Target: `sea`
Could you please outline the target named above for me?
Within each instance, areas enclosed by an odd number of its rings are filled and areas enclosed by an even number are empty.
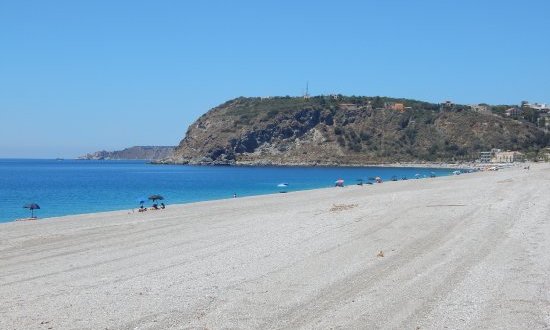
[[[42,218],[87,213],[137,208],[144,199],[146,207],[151,204],[147,197],[156,194],[163,196],[165,205],[220,199],[287,192],[329,187],[334,187],[336,180],[343,179],[345,185],[353,185],[361,181],[368,182],[377,176],[386,182],[394,177],[400,179],[428,179],[432,176],[451,176],[453,169],[407,168],[389,167],[256,167],[210,166],[155,165],[142,161],[50,160],[9,159],[0,159],[0,223],[30,217],[31,213],[24,206],[30,203],[36,203],[41,207],[33,212],[36,217]],[[285,182],[287,187],[280,187]]]

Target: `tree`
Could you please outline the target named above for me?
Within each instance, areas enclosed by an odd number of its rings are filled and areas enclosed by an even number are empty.
[[[537,120],[539,117],[540,116],[537,110],[530,108],[524,108],[524,113],[523,115],[524,119],[532,123],[537,123]]]

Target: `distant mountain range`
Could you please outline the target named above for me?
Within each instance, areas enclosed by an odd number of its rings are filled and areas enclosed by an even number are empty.
[[[85,160],[157,160],[171,157],[175,147],[173,146],[136,146],[117,151],[99,151],[78,157],[78,159]]]
[[[298,97],[236,98],[210,110],[190,126],[185,136],[172,155],[165,158],[155,155],[156,162],[173,164],[244,165],[359,165],[377,163],[417,161],[469,161],[479,158],[479,152],[496,148],[529,152],[535,152],[549,145],[549,135],[531,123],[522,122],[501,116],[489,110],[480,111],[471,106],[459,105],[449,102],[438,104],[406,99],[336,95],[332,96]]]

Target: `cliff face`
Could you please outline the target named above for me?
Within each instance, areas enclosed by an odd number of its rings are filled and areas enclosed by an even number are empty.
[[[172,156],[175,147],[171,146],[135,146],[118,151],[100,151],[87,154],[78,158],[78,159],[95,160],[156,160],[166,158]]]
[[[403,161],[431,161],[470,160],[478,157],[480,151],[495,148],[519,150],[544,146],[548,138],[543,132],[532,126],[494,115],[481,114],[460,106],[442,109],[437,105],[419,101],[373,97],[315,97],[307,99],[286,97],[266,98],[240,98],[229,101],[209,111],[192,124],[172,156],[161,162],[187,164],[327,165],[358,164]]]

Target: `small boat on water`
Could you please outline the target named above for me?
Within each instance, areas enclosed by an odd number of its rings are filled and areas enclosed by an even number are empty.
[[[280,188],[280,193],[286,193],[287,191],[286,187],[287,189],[289,185],[288,183],[281,183],[276,186],[279,188]]]

